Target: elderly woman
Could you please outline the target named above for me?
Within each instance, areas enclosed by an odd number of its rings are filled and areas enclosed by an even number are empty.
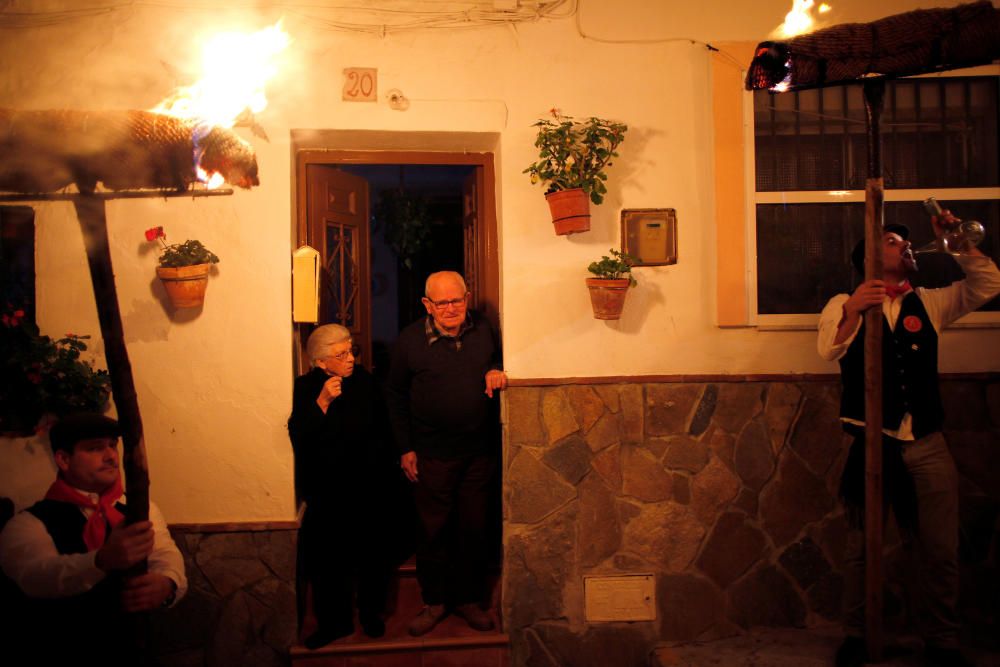
[[[354,632],[352,596],[357,588],[358,616],[364,633],[372,637],[381,636],[385,628],[381,615],[385,606],[390,563],[381,537],[385,521],[384,504],[385,488],[396,473],[385,434],[387,422],[380,393],[372,376],[356,361],[350,331],[338,324],[319,326],[308,339],[307,352],[313,368],[294,382],[293,408],[288,427],[296,461],[298,490],[307,504],[300,533],[300,551],[306,579],[312,588],[313,611],[319,627],[303,643],[312,650]]]

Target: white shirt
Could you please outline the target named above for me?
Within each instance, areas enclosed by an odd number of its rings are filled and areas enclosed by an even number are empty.
[[[929,289],[918,287],[914,290],[923,303],[935,331],[939,336],[942,329],[964,315],[978,308],[1000,292],[1000,273],[993,261],[983,257],[957,256],[956,260],[967,277],[942,288]],[[839,325],[844,316],[843,308],[850,295],[838,294],[829,301],[821,313],[817,346],[820,356],[827,361],[835,361],[843,357],[861,327],[863,317],[847,338],[839,344],[834,343]],[[894,331],[904,295],[900,295],[893,299],[886,297],[883,302],[883,313],[890,328]],[[914,440],[911,414],[905,413],[898,430],[882,429],[885,434],[900,440]],[[862,425],[864,423],[852,419],[842,418],[846,422]]]
[[[44,524],[30,512],[22,511],[10,519],[0,535],[0,569],[28,596],[34,598],[63,598],[87,592],[106,577],[107,573],[95,565],[97,550],[79,554],[60,554]],[[183,558],[168,531],[162,513],[151,501],[148,514],[154,531],[154,547],[148,558],[149,572],[161,574],[173,580],[177,587],[174,603],[181,599],[188,589]],[[96,502],[99,495],[75,489]],[[81,512],[88,517],[94,510],[81,507]]]

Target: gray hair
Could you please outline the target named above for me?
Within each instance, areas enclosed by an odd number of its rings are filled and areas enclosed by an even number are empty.
[[[440,272],[431,273],[426,280],[425,285],[425,297],[430,298],[429,290],[432,280],[440,278],[449,277],[457,281],[461,287],[463,294],[468,291],[463,276],[457,272],[451,271],[438,271]]]
[[[311,365],[315,366],[316,361],[327,357],[332,346],[345,341],[350,341],[352,337],[350,331],[345,327],[339,324],[326,324],[315,329],[310,335],[307,342],[306,353]]]

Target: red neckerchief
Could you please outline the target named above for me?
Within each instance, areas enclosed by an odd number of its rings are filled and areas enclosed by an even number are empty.
[[[905,280],[901,283],[896,285],[890,284],[886,284],[885,288],[888,297],[893,300],[899,296],[903,295],[912,290],[909,280]]]
[[[57,478],[45,495],[45,499],[70,503],[88,509],[93,510],[86,523],[83,535],[84,542],[90,552],[103,546],[107,536],[107,526],[116,527],[124,520],[124,515],[114,507],[116,501],[124,494],[120,476],[115,483],[99,495],[98,503],[94,503],[90,498],[72,487],[61,478]]]

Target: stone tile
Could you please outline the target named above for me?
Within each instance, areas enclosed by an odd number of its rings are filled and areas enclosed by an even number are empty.
[[[686,436],[670,438],[662,460],[664,467],[671,470],[682,470],[697,474],[708,464],[710,457],[710,451],[707,444]]]
[[[740,491],[736,499],[732,505],[733,509],[737,509],[743,512],[750,517],[756,517],[758,512],[759,503],[756,491],[744,487]]]
[[[798,385],[787,382],[772,382],[767,389],[767,396],[764,402],[764,421],[767,425],[767,431],[771,438],[771,448],[777,455],[785,445],[785,441],[788,437],[788,433],[795,421],[795,416],[799,410],[799,404],[802,399],[802,390]]]
[[[644,386],[639,384],[621,385],[620,392],[622,423],[622,433],[623,441],[632,443],[644,441],[645,433],[645,415]]]
[[[736,497],[741,487],[739,480],[718,458],[713,458],[705,468],[693,477],[692,492],[692,508],[699,520],[706,525],[711,525],[720,512]]]
[[[597,421],[605,411],[605,404],[591,386],[581,385],[569,385],[564,388],[566,397],[572,407],[577,420],[584,432],[588,431]]]
[[[762,400],[766,385],[760,383],[728,382],[719,384],[719,394],[714,416],[714,422],[725,431],[735,434],[739,433],[745,424],[762,410],[763,406]]]
[[[506,481],[505,495],[507,506],[507,520],[516,523],[535,523],[576,497],[575,488],[566,482],[553,470],[537,460],[528,449],[523,449],[511,464]]]
[[[638,515],[627,523],[624,532],[624,548],[650,562],[657,564],[669,573],[681,572],[689,566],[697,553],[706,530],[689,507],[670,502],[654,504],[648,504],[641,507]]]
[[[729,595],[728,617],[745,629],[755,626],[786,626],[803,627],[806,615],[806,607],[791,581],[773,565],[767,565],[756,569],[731,587]]]
[[[656,589],[656,599],[660,628],[660,638],[665,641],[691,639],[698,636],[714,624],[718,619],[724,606],[724,598],[718,589],[707,579],[692,574],[671,574],[658,577]]]
[[[673,473],[673,499],[680,504],[687,505],[691,503],[691,480],[689,476],[679,473]]]
[[[839,391],[837,387],[823,383],[810,383],[805,390],[799,417],[789,437],[789,442],[813,473],[820,476],[824,475],[840,452],[843,432],[839,419]]]
[[[673,481],[671,475],[665,471],[661,463],[644,449],[631,445],[623,445],[622,450],[622,466],[623,482],[622,491],[625,495],[633,497],[646,502],[655,502],[667,500],[672,496]]]
[[[247,664],[244,659],[247,648],[253,644],[255,640],[251,631],[251,621],[250,612],[247,604],[248,596],[242,592],[237,592],[225,602],[213,635],[209,649],[209,665],[240,665]]]
[[[512,664],[527,667],[561,667],[549,653],[535,631],[529,628],[522,630],[515,630],[510,632],[511,640],[511,652]]]
[[[165,654],[204,648],[212,639],[212,633],[222,606],[218,597],[198,589],[190,588],[185,596],[173,607],[155,615],[150,624],[152,645],[156,654]]]
[[[675,435],[687,432],[689,422],[704,390],[704,385],[698,384],[651,384],[646,386],[646,430],[648,435]]]
[[[233,557],[225,553],[220,554],[218,547],[227,544],[239,545],[245,543],[241,540],[226,540],[225,538],[234,534],[217,534],[206,538],[196,557],[198,567],[209,581],[215,591],[220,597],[225,598],[245,586],[270,576],[270,571],[255,557],[250,558],[242,556],[243,550],[235,548]],[[213,544],[213,548],[204,548],[209,544]],[[248,538],[246,543],[253,544]]]
[[[698,568],[707,575],[720,587],[724,589],[756,564],[767,551],[767,538],[759,529],[747,520],[745,515],[739,512],[726,512],[720,516],[708,537],[697,562]]]
[[[772,474],[775,468],[775,463],[769,435],[765,426],[761,421],[753,420],[746,425],[737,440],[733,458],[735,470],[745,485],[759,491]]]
[[[621,393],[621,385],[597,384],[592,387],[600,397],[609,411],[614,412],[619,412],[621,405],[620,397]]]
[[[508,436],[510,442],[518,444],[531,445],[540,445],[546,442],[546,438],[541,417],[541,401],[542,389],[534,387],[511,387],[505,392]]]
[[[550,445],[579,430],[579,426],[562,388],[551,388],[543,391],[542,400],[542,412],[545,428],[547,432],[547,441]]]
[[[837,511],[836,513],[829,515],[820,523],[810,528],[808,534],[823,550],[825,557],[832,563],[834,568],[840,571],[843,567],[845,548],[850,530],[846,519],[842,511]]]
[[[731,470],[735,472],[734,456],[736,441],[735,436],[715,427],[710,427],[705,438],[712,453]]]
[[[581,634],[574,633],[565,626],[552,623],[544,623],[535,628],[546,651],[560,667],[597,667],[645,665],[648,648],[652,641],[651,633],[645,632],[632,624],[594,625]]]
[[[602,450],[614,444],[622,442],[622,418],[620,414],[606,412],[586,434],[585,438],[588,445],[592,451],[597,452]]]
[[[760,495],[760,513],[765,529],[777,547],[782,547],[796,537],[806,524],[821,520],[833,507],[833,500],[821,480],[809,471],[793,453],[786,449],[779,463],[778,473],[764,489]]]
[[[802,391],[796,384],[775,382],[769,385],[764,408],[764,418],[770,438],[773,452],[776,456],[784,446],[788,433],[795,419],[801,401]]]
[[[714,384],[709,384],[706,387],[696,409],[689,428],[689,434],[696,437],[704,433],[710,423],[717,406],[718,396],[718,386]]]
[[[261,560],[278,578],[287,583],[294,583],[295,579],[296,547],[297,530],[272,530],[253,533],[253,539]]]
[[[844,591],[844,581],[842,575],[831,571],[821,577],[807,590],[807,597],[810,610],[825,619],[832,621],[840,620],[842,616],[842,603]]]
[[[562,617],[564,613],[563,592],[567,580],[575,571],[577,532],[577,515],[575,505],[558,512],[542,525],[508,538],[505,550],[503,588],[504,620],[513,628],[520,628],[542,619]]]
[[[554,446],[545,450],[542,456],[542,460],[559,474],[564,480],[573,485],[577,484],[590,469],[591,453],[585,441],[578,435],[571,435]]]
[[[618,572],[633,573],[639,573],[648,571],[653,566],[645,560],[636,557],[630,554],[624,553],[618,553],[612,559],[613,566]]]
[[[641,445],[649,451],[656,459],[661,459],[666,452],[670,443],[676,436],[668,436],[664,437],[651,437],[642,442]]]
[[[780,564],[792,577],[802,589],[807,589],[822,577],[830,572],[831,568],[818,545],[808,536],[786,547],[779,557]]]
[[[622,532],[615,504],[614,494],[603,482],[599,476],[589,475],[578,486],[579,544],[578,550],[581,566],[588,567],[595,566],[616,552],[621,544]]]
[[[617,493],[621,491],[623,480],[620,457],[621,445],[614,445],[603,450],[594,455],[591,461],[591,466],[601,477],[610,488]]]

